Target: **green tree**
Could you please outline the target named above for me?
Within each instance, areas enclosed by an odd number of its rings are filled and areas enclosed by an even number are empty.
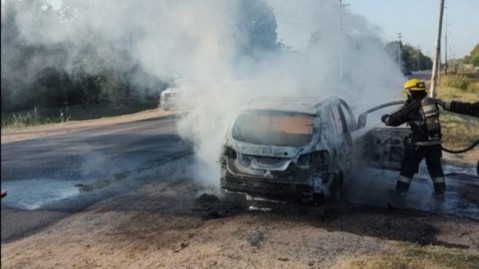
[[[31,16],[37,18],[54,18],[60,14],[53,10],[46,0],[6,0],[2,1],[1,32],[1,61],[2,79],[1,83],[2,95],[2,111],[10,111],[30,108],[36,104],[38,95],[37,82],[41,79],[45,79],[43,72],[44,70],[52,67],[57,59],[63,57],[51,57],[55,55],[62,55],[62,49],[56,46],[48,47],[37,45],[33,45],[28,43],[17,24],[17,17],[21,14],[27,12]],[[46,77],[53,77],[49,75]]]
[[[417,71],[420,70],[426,70],[431,69],[432,65],[432,59],[429,57],[424,55],[419,49],[408,44],[401,44],[397,41],[393,41],[386,44],[385,49],[388,54],[395,62],[400,62],[398,61],[399,55],[399,51],[400,49],[401,61],[401,69],[408,69]]]
[[[146,72],[130,53],[142,31],[142,25],[132,25],[133,31],[124,31],[118,38],[103,34],[97,28],[84,25],[80,35],[66,41],[60,41],[41,34],[45,29],[43,23],[61,26],[78,21],[88,21],[90,14],[81,0],[75,1],[63,1],[60,10],[55,10],[48,4],[50,0],[2,0],[1,19],[1,93],[2,111],[13,111],[23,109],[30,109],[36,106],[62,106],[66,103],[87,105],[101,102],[118,105],[126,99],[153,98],[166,85],[152,75]],[[241,53],[259,59],[264,51],[273,51],[281,48],[277,41],[277,25],[273,10],[265,0],[240,0],[238,6],[238,19],[232,27],[231,32],[237,35],[238,45]],[[27,13],[37,23],[29,34],[21,33],[18,18]]]
[[[394,42],[390,42],[385,45],[385,49],[386,53],[390,56],[393,61],[401,65],[401,69],[402,68],[402,64],[400,60],[399,61],[399,56],[401,52],[401,46],[400,42],[396,41],[392,41]]]
[[[417,48],[407,44],[405,45],[404,45],[402,49],[403,53],[403,60],[405,64],[405,67],[409,68],[409,69],[417,71],[420,70],[426,70],[431,68],[432,64],[432,60],[430,57],[426,56]]]
[[[472,64],[476,66],[479,66],[479,43],[478,43],[471,52],[469,56],[470,56],[469,61]]]

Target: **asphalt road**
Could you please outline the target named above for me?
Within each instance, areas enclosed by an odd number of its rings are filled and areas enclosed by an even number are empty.
[[[191,155],[191,148],[177,135],[173,117],[164,117],[83,130],[64,135],[52,136],[10,143],[2,145],[1,153],[2,163],[2,190],[6,190],[8,194],[6,198],[2,199],[2,206],[32,210],[36,209],[49,210],[58,210],[72,212],[83,208],[106,197],[122,192],[142,183],[138,178],[148,178],[149,174],[161,174],[160,168],[166,171],[163,165],[175,160]]]
[[[429,81],[431,79],[432,71],[430,70],[426,70],[422,71],[416,71],[412,73],[413,74],[405,77],[411,78],[416,78],[422,80]]]
[[[192,147],[176,134],[175,117],[164,117],[83,130],[71,133],[3,144],[1,150],[2,190],[8,190],[8,196],[2,200],[2,210],[1,225],[2,241],[21,235],[68,215],[82,210],[98,202],[132,190],[143,184],[160,179],[174,180],[178,173],[189,173],[185,169],[191,168]],[[444,199],[438,199],[432,195],[432,185],[425,170],[421,166],[421,171],[414,181],[410,191],[405,197],[398,198],[392,192],[398,172],[370,170],[366,169],[349,181],[345,189],[346,199],[355,205],[363,205],[425,211],[479,219],[479,178],[474,175],[474,168],[446,167],[448,189]]]

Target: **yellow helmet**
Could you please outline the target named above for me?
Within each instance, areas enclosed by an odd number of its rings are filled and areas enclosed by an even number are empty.
[[[417,79],[409,79],[404,85],[404,90],[415,91],[425,91],[426,89],[426,87],[425,82]]]

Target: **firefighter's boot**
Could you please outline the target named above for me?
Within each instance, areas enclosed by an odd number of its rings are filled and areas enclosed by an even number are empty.
[[[432,180],[433,182],[436,195],[437,195],[440,197],[442,197],[444,194],[446,189],[445,178],[443,177],[436,177],[432,178]]]
[[[396,188],[396,193],[402,196],[404,196],[407,192],[409,188],[412,178],[404,177],[405,176],[400,176],[397,181]]]

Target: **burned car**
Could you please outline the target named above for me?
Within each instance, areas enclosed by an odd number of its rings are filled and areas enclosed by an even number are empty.
[[[160,97],[160,105],[163,109],[164,111],[168,111],[173,110],[179,108],[180,91],[179,88],[175,87],[171,87],[161,92]]]
[[[165,111],[177,110],[181,110],[188,109],[189,105],[188,104],[189,100],[194,99],[193,94],[196,88],[194,80],[189,78],[184,78],[182,79],[177,79],[173,82],[172,82],[170,87],[160,93],[160,107]]]
[[[287,200],[317,203],[326,200],[338,201],[340,197],[342,187],[351,172],[352,164],[353,144],[351,132],[356,131],[356,123],[348,104],[340,98],[333,97],[321,100],[303,99],[273,102],[253,105],[240,111],[233,125],[228,130],[220,160],[221,166],[221,187],[226,195],[242,195],[250,201],[266,201],[270,202]]]

